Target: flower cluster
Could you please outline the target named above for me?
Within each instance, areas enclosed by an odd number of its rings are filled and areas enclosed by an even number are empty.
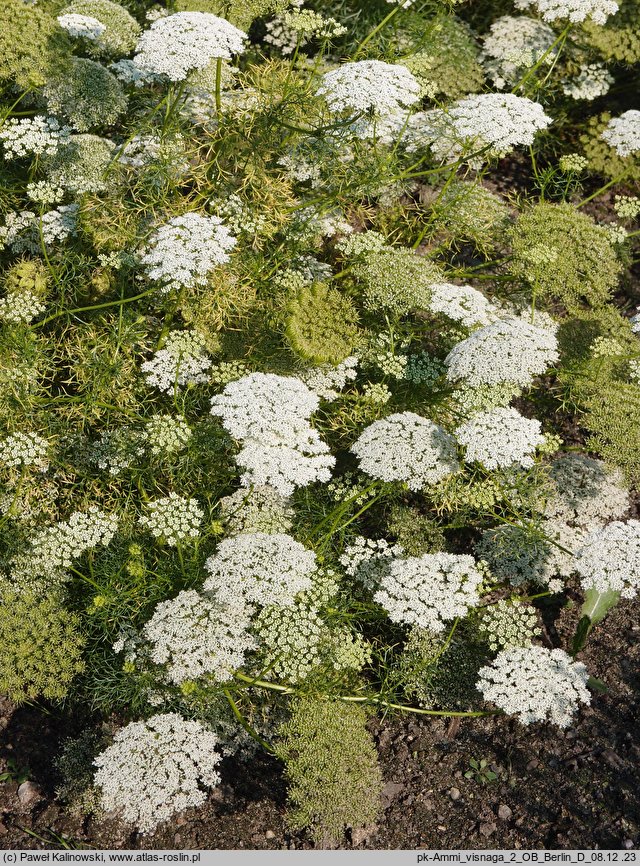
[[[485,297],[482,293],[470,286],[462,286],[446,283],[431,284],[431,298],[429,302],[429,308],[431,312],[440,314],[469,328],[479,325],[488,325],[495,317],[495,308]]]
[[[190,287],[206,284],[207,278],[212,268],[229,262],[229,253],[237,242],[218,216],[204,216],[191,212],[171,219],[152,234],[140,258],[149,279],[162,283],[164,291],[182,287]]]
[[[251,623],[250,611],[239,598],[231,604],[222,604],[203,595],[194,590],[180,592],[176,597],[157,605],[151,618],[143,628],[143,636],[151,645],[150,657],[154,663],[165,667],[168,680],[176,685],[208,675],[221,682],[231,679],[233,672],[244,664],[246,653],[256,647],[255,643],[248,631]]]
[[[567,19],[571,22],[578,23],[590,19],[593,23],[603,25],[609,16],[615,14],[619,9],[618,3],[613,0],[515,0],[516,9],[524,10],[533,6],[546,22],[550,22],[560,19]]]
[[[106,26],[94,17],[75,13],[69,13],[58,16],[57,20],[61,27],[73,38],[83,38],[93,41],[98,39],[106,30]]]
[[[478,590],[484,578],[472,556],[446,553],[436,553],[393,560],[380,580],[380,588],[374,595],[374,600],[387,610],[392,621],[409,625],[416,625],[436,633],[443,631],[446,623],[459,616],[465,616],[469,609],[476,606],[480,599]]]
[[[37,115],[31,118],[11,118],[5,121],[0,131],[0,140],[3,144],[5,159],[9,160],[26,157],[31,155],[38,156],[44,155],[51,156],[56,154],[59,147],[69,141],[71,130],[69,126],[61,126],[56,118]]]
[[[265,485],[250,488],[240,488],[234,493],[220,500],[221,517],[229,534],[250,533],[288,533],[293,524],[294,512],[287,499],[272,487]]]
[[[166,454],[172,454],[182,450],[187,446],[192,436],[192,432],[186,421],[182,418],[159,414],[154,414],[146,423],[145,436],[150,448],[151,453],[155,455]]]
[[[164,541],[171,546],[176,546],[182,542],[194,540],[199,536],[202,520],[205,514],[194,499],[186,499],[172,491],[168,496],[148,502],[148,513],[139,518],[139,524],[149,530],[153,536]]]
[[[171,331],[167,337],[164,347],[156,352],[152,358],[141,365],[141,371],[146,374],[145,378],[148,384],[168,393],[179,387],[204,383],[208,380],[208,371],[212,363],[205,350],[204,340],[196,332],[182,331]]]
[[[477,687],[486,699],[510,715],[515,715],[525,725],[537,722],[549,721],[561,727],[568,727],[579,704],[590,704],[590,695],[586,685],[588,678],[586,667],[581,663],[572,661],[571,657],[561,649],[551,649],[532,645],[502,650],[491,664],[480,669]]]
[[[544,444],[545,438],[541,431],[540,421],[525,418],[513,407],[498,407],[475,415],[454,431],[459,443],[466,447],[465,461],[469,463],[478,462],[488,469],[495,469],[515,465],[529,468],[534,462],[531,455],[537,447]]]
[[[348,575],[353,576],[368,589],[372,590],[377,588],[391,561],[403,555],[404,551],[400,544],[390,545],[385,539],[373,540],[358,536],[345,549],[339,560]]]
[[[640,152],[640,110],[628,110],[618,117],[610,120],[601,136],[604,141],[613,147],[620,156],[625,157]]]
[[[136,47],[135,64],[140,70],[158,75],[164,75],[172,81],[183,81],[192,70],[202,69],[215,59],[231,59],[233,55],[244,52],[247,35],[224,19],[204,12],[179,12],[157,20],[141,36]]]
[[[315,554],[290,536],[280,533],[251,532],[236,535],[222,541],[214,554],[207,559],[205,566],[210,575],[204,585],[204,590],[211,593],[222,603],[233,603],[234,599],[242,598],[250,605],[273,605],[290,606],[298,594],[310,588],[317,567]]]
[[[41,297],[27,289],[19,288],[8,292],[5,298],[0,298],[0,321],[4,321],[16,324],[21,323],[29,323],[46,309]]]
[[[110,543],[118,528],[118,518],[114,515],[105,513],[96,506],[91,506],[87,512],[74,512],[69,519],[38,531],[33,539],[29,553],[13,562],[13,572],[19,581],[36,577],[46,577],[58,581],[64,579],[63,572],[71,566],[74,560],[87,551],[100,545],[105,547]]]
[[[486,93],[467,97],[456,102],[447,110],[436,109],[415,115],[411,118],[407,134],[410,149],[430,145],[432,152],[439,159],[448,161],[464,157],[472,158],[470,164],[476,165],[493,156],[503,156],[519,146],[531,145],[537,132],[547,128],[552,121],[541,105],[527,98],[510,94]]]
[[[328,481],[335,461],[328,448],[309,423],[309,417],[319,406],[319,397],[298,379],[271,374],[253,373],[227,385],[222,393],[211,399],[211,413],[222,417],[224,427],[233,437],[242,441],[243,446],[236,459],[238,464],[247,470],[241,479],[243,485],[269,485],[285,496],[290,495],[297,486],[305,486],[315,481]]]
[[[334,400],[338,398],[340,393],[345,387],[348,382],[356,379],[359,360],[356,356],[349,356],[335,366],[326,364],[311,368],[301,373],[298,378],[312,391],[325,400]]]
[[[352,446],[351,451],[358,457],[361,470],[371,476],[387,482],[398,481],[405,482],[411,490],[420,490],[429,484],[433,484],[458,470],[455,441],[437,424],[410,411],[391,415],[368,426]]]
[[[592,101],[606,94],[614,82],[614,78],[603,64],[595,63],[583,66],[576,77],[568,80],[562,87],[564,94],[578,100]]]
[[[131,722],[115,734],[113,744],[96,757],[94,765],[98,768],[93,780],[101,790],[101,804],[106,811],[118,810],[125,821],[144,833],[150,833],[160,824],[169,820],[172,816],[188,807],[201,805],[206,799],[206,792],[199,786],[214,787],[221,781],[216,767],[220,760],[217,736],[199,722],[184,719],[175,713],[154,715],[145,721]]]
[[[538,20],[524,16],[515,17],[504,15],[494,21],[483,41],[483,49],[487,59],[485,65],[496,86],[501,89],[515,82],[521,72],[545,58],[547,64],[553,62],[554,52],[550,50],[555,40],[555,34],[549,26]]]
[[[487,606],[483,611],[478,627],[480,632],[485,636],[490,649],[495,652],[505,649],[528,646],[532,642],[533,638],[542,633],[538,623],[538,612],[532,605],[514,602],[503,599],[498,602]]]
[[[576,570],[582,579],[581,583],[584,590],[594,589],[601,593],[610,592],[620,592],[621,596],[627,598],[635,597],[640,587],[640,521],[630,520],[625,523],[616,521],[595,530],[586,537],[583,545],[576,555]]]
[[[555,333],[548,328],[531,324],[522,318],[501,319],[477,330],[466,339],[456,345],[446,357],[447,376],[450,381],[464,380],[471,387],[512,383],[525,387],[531,384],[535,376],[542,374],[559,358]]]
[[[46,470],[49,464],[48,457],[48,444],[47,440],[35,433],[28,433],[16,432],[0,442],[0,464],[8,467],[33,466],[42,471]]]

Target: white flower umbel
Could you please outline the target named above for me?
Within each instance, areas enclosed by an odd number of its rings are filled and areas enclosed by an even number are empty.
[[[204,341],[200,335],[195,332],[183,331],[171,331],[166,340],[164,347],[156,352],[152,358],[141,365],[141,371],[146,374],[145,378],[148,384],[154,386],[167,393],[172,392],[175,388],[190,385],[202,384],[208,380],[208,371],[213,363],[205,351]]]
[[[340,393],[349,381],[355,380],[357,376],[358,357],[350,356],[336,366],[326,364],[311,368],[299,374],[299,379],[307,385],[307,387],[323,399],[329,401],[337,399]]]
[[[201,805],[206,801],[206,792],[199,786],[214,787],[219,784],[220,778],[216,768],[221,759],[218,747],[218,737],[199,722],[184,719],[175,713],[156,715],[144,721],[132,722],[115,734],[113,744],[96,757],[94,765],[98,768],[93,781],[101,790],[101,804],[106,811],[118,810],[125,821],[144,833],[150,833],[159,825],[186,808]]]
[[[555,52],[549,50],[556,39],[555,33],[549,26],[538,20],[524,16],[515,17],[506,15],[495,20],[483,41],[485,65],[496,86],[501,89],[517,80],[520,73],[534,65],[544,57],[547,64],[553,63]]]
[[[172,81],[183,81],[192,70],[205,68],[212,60],[223,59],[230,60],[233,56],[244,52],[247,35],[224,19],[208,13],[198,12],[177,12],[154,22],[148,30],[143,33],[138,42],[134,62],[142,71],[165,75]]]
[[[581,663],[572,661],[571,657],[562,650],[533,645],[526,647],[518,647],[501,651],[491,664],[480,669],[477,687],[485,699],[494,704],[508,714],[517,716],[521,724],[549,721],[560,727],[568,727],[579,704],[590,704],[590,695],[586,685],[588,678],[586,667]]]
[[[182,450],[187,446],[192,436],[192,431],[184,418],[167,415],[154,414],[147,422],[144,435],[148,443],[152,455],[172,454]]]
[[[443,314],[448,318],[470,328],[479,325],[488,325],[495,317],[495,308],[480,291],[466,285],[461,286],[445,283],[431,285],[431,298],[429,302],[430,312]]]
[[[618,117],[610,120],[606,128],[601,134],[601,138],[615,149],[620,156],[625,157],[640,152],[640,110],[628,110]]]
[[[182,542],[195,540],[199,535],[204,513],[195,499],[186,499],[173,492],[167,496],[147,503],[148,514],[139,517],[139,524],[149,530],[153,536],[164,541],[171,546],[176,546]]]
[[[436,109],[414,115],[409,121],[406,136],[409,151],[429,146],[438,159],[448,162],[466,156],[472,167],[480,166],[487,159],[504,156],[520,146],[527,146],[533,143],[536,133],[548,127],[552,121],[540,104],[529,99],[511,94],[486,93],[469,96],[454,103],[446,110]]]
[[[3,144],[4,157],[8,160],[30,156],[54,156],[61,145],[66,144],[70,141],[71,128],[67,126],[61,126],[57,119],[40,115],[30,118],[11,118],[6,120],[0,131],[0,140]]]
[[[224,427],[233,437],[241,441],[243,446],[236,459],[238,465],[247,470],[240,480],[245,487],[254,484],[273,486],[282,496],[289,496],[298,486],[305,486],[315,481],[328,481],[335,461],[326,445],[309,423],[309,418],[319,405],[319,397],[299,379],[272,374],[252,373],[226,385],[222,393],[212,398],[211,413],[220,416]]]
[[[151,660],[156,664],[165,666],[168,678],[175,686],[208,675],[220,682],[231,680],[234,670],[243,666],[247,652],[257,647],[249,632],[251,621],[251,611],[243,604],[242,599],[235,599],[232,605],[224,605],[193,590],[180,592],[176,597],[157,605],[151,618],[143,628],[144,637],[151,645]]]
[[[18,288],[9,292],[5,298],[0,298],[0,321],[6,321],[14,324],[25,323],[29,323],[47,308],[40,297],[27,289],[22,289]]]
[[[218,216],[203,216],[197,213],[188,213],[171,219],[152,234],[140,258],[149,279],[162,283],[164,292],[177,288],[204,285],[211,270],[229,261],[229,253],[237,242]]]
[[[385,539],[373,540],[357,535],[352,544],[347,546],[339,560],[348,575],[353,576],[368,589],[372,590],[378,586],[382,577],[386,572],[392,560],[403,555],[404,551],[401,545],[390,545]]]
[[[58,16],[57,20],[60,26],[73,38],[84,38],[93,41],[97,40],[107,29],[103,23],[94,17],[75,13],[69,13]]]
[[[475,414],[465,423],[456,429],[455,434],[458,442],[466,448],[465,462],[470,463],[478,462],[488,469],[496,469],[516,465],[526,468],[535,464],[532,455],[537,447],[544,444],[546,438],[541,432],[541,425],[539,421],[525,418],[513,407],[499,407]]]
[[[223,604],[232,604],[235,599],[241,598],[251,605],[292,605],[297,594],[310,588],[317,566],[315,553],[287,534],[256,532],[236,535],[221,541],[215,554],[207,559],[205,567],[211,576],[204,583],[205,591],[210,592]]]
[[[615,591],[625,598],[634,598],[640,587],[640,521],[630,520],[626,523],[615,521],[590,533],[585,539],[583,545],[576,555],[576,570],[582,579],[581,584],[584,590],[595,589],[599,592]]]
[[[421,85],[406,67],[377,60],[364,60],[345,64],[324,74],[318,94],[324,96],[331,112],[370,115],[355,122],[354,131],[357,136],[363,138],[376,137],[383,140],[390,138],[405,125],[410,107],[419,101],[421,93]]]
[[[566,81],[562,86],[564,94],[574,99],[579,100],[591,101],[606,94],[614,82],[614,78],[603,64],[593,63],[582,66],[577,76]]]
[[[422,627],[436,633],[443,631],[446,623],[458,617],[464,617],[470,608],[477,606],[480,600],[478,589],[484,579],[472,556],[446,553],[435,553],[395,560],[390,563],[380,582],[380,588],[374,595],[374,600],[388,611],[390,619],[394,622]]]
[[[554,491],[544,505],[544,514],[547,518],[590,530],[603,525],[613,519],[621,519],[630,508],[629,492],[620,470],[607,467],[602,461],[582,454],[568,453],[557,456],[550,465],[550,475],[554,485]]]
[[[105,513],[96,506],[91,506],[87,512],[74,512],[69,519],[38,531],[33,539],[29,552],[21,559],[20,570],[31,576],[49,576],[59,578],[61,572],[70,567],[74,560],[87,551],[100,545],[107,546],[117,531],[118,521],[115,515]]]
[[[604,25],[609,15],[615,14],[620,6],[613,0],[515,0],[516,9],[523,10],[533,7],[545,21],[550,22],[560,19],[565,19],[574,23],[584,22],[587,18],[597,24]]]
[[[16,432],[0,442],[0,465],[11,468],[21,466],[32,466],[44,472],[48,467],[48,444],[47,440],[35,433],[28,433]]]
[[[375,422],[365,429],[350,450],[358,457],[361,470],[371,476],[387,482],[405,481],[411,490],[420,490],[427,485],[435,483],[459,469],[454,439],[435,423],[412,412],[405,412],[391,415],[384,419]]]
[[[511,318],[497,321],[472,333],[469,337],[456,345],[446,357],[447,377],[450,381],[463,381],[473,387],[511,383],[525,387],[531,384],[535,376],[542,374],[559,358],[557,339],[554,332],[550,329],[533,325],[521,318]]]

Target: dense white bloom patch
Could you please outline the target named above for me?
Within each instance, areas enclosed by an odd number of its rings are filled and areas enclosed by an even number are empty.
[[[217,736],[198,722],[183,719],[175,713],[156,715],[144,721],[132,722],[115,734],[114,743],[96,757],[94,764],[98,769],[93,780],[101,790],[102,807],[106,810],[119,810],[126,822],[134,825],[144,833],[152,832],[156,827],[187,807],[201,805],[207,798],[200,786],[215,787],[221,779],[215,768],[221,759]]]
[[[211,413],[222,417],[225,429],[235,438],[241,440],[243,446],[236,459],[238,464],[247,470],[240,480],[245,487],[254,484],[273,486],[282,496],[289,496],[297,486],[305,486],[315,481],[328,481],[335,462],[326,445],[309,423],[310,416],[319,407],[319,397],[299,379],[272,374],[252,373],[226,385],[222,393],[212,398]]]
[[[12,323],[29,323],[46,309],[45,305],[40,297],[27,289],[18,289],[9,292],[5,298],[0,298],[0,321],[4,321]]]
[[[152,358],[141,365],[141,371],[146,374],[145,378],[148,384],[156,387],[165,392],[171,392],[177,387],[205,383],[208,378],[208,371],[212,363],[205,350],[204,340],[197,332],[181,331],[171,331],[167,337],[164,347],[156,352]]]
[[[626,523],[615,521],[590,533],[584,540],[584,544],[576,555],[576,570],[582,579],[581,584],[584,590],[595,589],[599,592],[617,591],[625,598],[634,598],[640,587],[640,521],[630,520]]]
[[[210,592],[222,603],[232,604],[234,599],[241,598],[251,605],[291,605],[298,593],[311,588],[313,574],[317,571],[316,555],[287,534],[255,532],[236,535],[221,541],[215,554],[207,559],[205,566],[210,575],[204,585],[205,591]]]
[[[105,32],[106,28],[104,24],[94,17],[75,13],[69,13],[58,16],[57,20],[61,27],[73,38],[84,38],[93,41],[97,39]]]
[[[371,111],[381,116],[412,105],[418,101],[420,94],[420,85],[410,71],[402,65],[389,64],[378,60],[364,60],[345,64],[324,74],[318,93],[326,98],[328,104],[334,112],[347,111],[366,112]]]
[[[176,685],[208,675],[219,681],[226,681],[232,678],[233,671],[244,665],[246,652],[255,648],[255,642],[248,632],[251,624],[251,612],[243,603],[241,598],[234,600],[233,605],[223,605],[195,591],[181,591],[175,598],[157,604],[152,617],[143,628],[143,635],[151,645],[151,660],[156,664],[166,666],[167,678]]]
[[[145,436],[150,448],[151,453],[155,455],[176,453],[187,446],[192,435],[192,431],[187,423],[183,418],[166,415],[154,414],[148,421],[146,425]]]
[[[195,499],[186,499],[172,491],[168,496],[151,501],[147,505],[148,513],[139,518],[139,524],[149,530],[154,537],[163,539],[171,546],[176,546],[181,542],[193,540],[198,537],[204,513]]]
[[[508,382],[525,387],[531,384],[535,376],[542,374],[559,358],[557,339],[552,329],[531,324],[522,318],[511,318],[497,321],[472,333],[469,337],[456,345],[446,357],[447,377],[450,381],[463,380],[471,386],[494,385]]]
[[[586,667],[581,663],[572,661],[571,657],[561,649],[550,650],[540,646],[532,645],[528,647],[518,647],[501,651],[491,664],[480,669],[477,686],[485,698],[510,715],[515,715],[525,725],[535,722],[550,721],[560,727],[568,727],[580,703],[590,704],[590,695],[586,685],[588,678]]]
[[[57,119],[40,115],[30,118],[8,118],[0,130],[0,140],[3,144],[5,159],[9,160],[32,155],[36,156],[43,155],[52,156],[56,154],[60,146],[69,142],[71,133],[71,128],[67,126],[61,126]]]
[[[69,519],[38,531],[33,539],[30,550],[26,556],[21,558],[17,571],[32,576],[49,576],[59,579],[61,573],[72,565],[73,561],[87,551],[100,545],[107,546],[117,531],[118,521],[116,515],[103,513],[97,506],[91,506],[87,512],[74,512]]]
[[[403,481],[413,490],[419,490],[429,484],[433,484],[459,469],[456,453],[455,440],[435,423],[412,412],[392,414],[384,419],[375,422],[365,429],[350,450],[358,457],[361,470],[371,476],[388,482]]]
[[[618,117],[610,120],[606,128],[601,134],[602,139],[614,148],[620,156],[625,157],[640,151],[640,110],[628,110]]]
[[[145,72],[165,75],[172,81],[180,81],[186,78],[190,71],[204,68],[214,59],[231,59],[233,55],[244,52],[247,35],[224,19],[204,12],[179,12],[155,21],[141,36],[136,47],[135,65]]]
[[[271,486],[254,486],[250,490],[240,488],[232,494],[221,499],[219,504],[223,520],[228,534],[260,532],[271,533],[287,533],[293,524],[294,512],[289,504],[289,500],[281,495]]]
[[[541,425],[539,421],[523,417],[514,407],[498,407],[488,411],[475,414],[465,423],[456,429],[455,434],[460,444],[466,447],[465,463],[479,462],[488,469],[496,469],[516,464],[522,467],[530,467],[534,463],[532,455],[536,448],[546,441],[541,432]]]
[[[440,313],[455,321],[459,322],[466,327],[472,327],[476,325],[488,325],[495,317],[495,308],[485,297],[482,293],[470,286],[462,286],[446,283],[439,283],[431,286],[431,298],[429,302],[429,308],[431,312]]]
[[[0,442],[0,464],[7,467],[34,466],[43,471],[48,468],[48,444],[47,440],[35,433],[28,433],[16,432]]]
[[[391,621],[421,627],[436,633],[444,631],[445,623],[465,614],[479,603],[478,589],[484,579],[472,556],[446,553],[436,553],[402,559],[393,560],[381,578],[380,588],[374,595],[374,600],[387,610]]]
[[[404,551],[401,545],[390,545],[385,539],[373,540],[361,536],[357,536],[352,543],[346,547],[339,561],[344,567],[347,574],[354,577],[370,590],[378,586],[392,559],[402,556]]]
[[[598,63],[583,65],[576,77],[570,79],[563,83],[562,89],[565,95],[577,100],[591,101],[606,94],[615,80],[605,65]]]
[[[613,0],[515,0],[516,8],[523,10],[534,7],[546,22],[550,22],[559,19],[567,19],[574,23],[583,22],[588,18],[597,24],[605,24],[607,17],[617,12],[619,7],[617,2]]]
[[[235,246],[236,240],[222,223],[221,218],[214,216],[205,216],[195,213],[188,213],[173,218],[155,231],[149,239],[147,245],[140,258],[149,279],[161,282],[165,291],[182,287],[189,287],[206,284],[208,275],[213,268],[229,262],[229,253]]]
[[[471,156],[470,165],[481,165],[483,161],[491,157],[506,155],[518,146],[531,145],[537,132],[548,127],[552,121],[540,104],[529,99],[511,94],[486,93],[469,96],[454,103],[445,110],[437,109],[416,114],[409,120],[406,137],[409,151],[428,145],[439,160],[448,161],[467,155]]]
[[[555,53],[549,50],[555,41],[556,35],[549,26],[538,20],[524,16],[515,17],[504,15],[494,21],[483,41],[483,47],[486,58],[486,67],[496,86],[501,89],[515,81],[520,72],[532,66],[544,57],[547,63],[552,63]]]

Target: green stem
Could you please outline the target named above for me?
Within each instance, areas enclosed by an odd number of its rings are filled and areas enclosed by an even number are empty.
[[[558,53],[559,54],[571,28],[571,23],[568,23],[563,30],[555,40],[536,62],[515,85],[512,89],[511,93],[516,93],[529,79],[538,69],[554,49],[561,43]]]
[[[33,328],[39,328],[64,315],[72,315],[83,312],[120,306],[137,301],[150,295],[158,291],[156,287],[145,291],[134,296],[113,301],[69,310],[62,310],[33,325]]]
[[[222,100],[221,96],[222,88],[222,58],[218,58],[216,62],[215,96],[216,111],[219,119],[220,119],[222,112]]]
[[[367,45],[399,12],[402,7],[398,4],[367,36],[359,45],[352,59],[357,60]]]
[[[617,176],[613,179],[596,190],[596,191],[576,205],[576,208],[580,208],[617,183],[624,179],[626,175],[626,170],[625,172]]]
[[[274,754],[274,749],[264,740],[260,737],[253,727],[249,724],[240,711],[231,694],[228,688],[224,687],[223,691],[235,717],[247,733],[269,753]]]

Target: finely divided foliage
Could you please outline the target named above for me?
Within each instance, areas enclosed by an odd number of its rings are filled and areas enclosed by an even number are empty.
[[[150,1],[74,0],[59,3],[0,0],[0,654],[0,691],[16,703],[48,701],[87,724],[95,764],[72,798],[110,810],[145,834],[207,798],[223,752],[245,761],[264,748],[285,762],[291,829],[309,828],[317,845],[344,843],[344,832],[379,818],[382,779],[367,722],[370,713],[510,714],[523,724],[581,725],[581,708],[589,702],[589,636],[612,604],[631,604],[639,592],[640,522],[629,519],[640,474],[640,329],[633,296],[640,230],[637,0],[517,0],[511,10],[469,0],[180,0],[166,9]],[[573,635],[561,649],[543,646],[541,610],[549,635]],[[549,619],[564,607],[562,628],[549,630]]]

